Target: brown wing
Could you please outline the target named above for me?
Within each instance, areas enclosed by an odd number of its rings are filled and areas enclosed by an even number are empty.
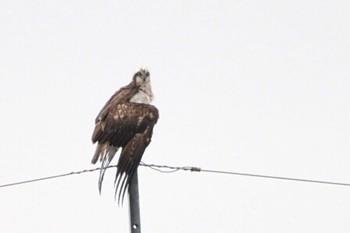
[[[110,98],[106,103],[97,116],[95,120],[96,125],[99,121],[100,121],[104,119],[110,110],[114,106],[125,102],[129,102],[130,99],[136,94],[138,90],[136,88],[132,88],[133,84],[133,82],[130,83],[130,84],[122,88],[113,94]]]
[[[150,142],[154,126],[159,118],[158,111],[153,105],[126,102],[115,105],[110,105],[109,110],[97,123],[92,138],[93,143],[98,142],[95,154],[91,162],[95,164],[100,157],[102,165],[99,183],[100,192],[105,169],[113,158],[118,148],[123,147],[117,167],[117,172],[116,181],[119,185],[120,178],[124,177],[119,190],[117,184],[116,192],[119,191],[118,198],[120,201],[121,193],[125,191],[129,181],[135,169],[138,165],[140,161],[145,149]]]
[[[146,131],[142,133],[137,133],[122,150],[117,166],[117,171],[115,179],[115,184],[116,186],[115,191],[115,195],[118,196],[118,203],[122,203],[127,189],[129,185],[131,179],[140,162],[144,152],[146,148],[149,144],[151,140],[153,126],[146,129]]]
[[[131,103],[127,102],[127,103],[118,104],[110,107],[104,118],[97,122],[92,136],[92,143],[98,142],[100,144],[108,143],[113,146],[118,147],[124,147],[135,134],[144,132],[149,125],[153,125],[157,122],[158,116],[158,110],[154,106],[146,104]]]

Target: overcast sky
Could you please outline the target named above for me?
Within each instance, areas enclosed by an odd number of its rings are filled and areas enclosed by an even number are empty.
[[[143,162],[176,166],[194,166],[210,169],[350,183],[350,65],[350,3],[346,1],[89,1],[73,0],[31,1],[1,0],[0,5],[0,132],[1,142],[0,185],[8,183],[98,167],[90,164],[95,147],[91,142],[94,120],[103,105],[116,90],[129,83],[135,70],[142,66],[149,67],[156,104],[160,112],[160,118],[154,130],[152,142],[144,154]],[[140,166],[139,175],[142,231],[158,233],[197,232],[210,233],[215,232],[265,233],[277,232],[350,232],[350,187],[326,185],[207,173],[178,172],[165,174]],[[129,232],[128,205],[120,208],[114,200],[113,183],[115,170],[111,169],[107,172],[101,197],[97,190],[98,172],[15,186],[0,189],[0,232],[20,233],[24,232],[47,233],[75,232],[94,233]]]

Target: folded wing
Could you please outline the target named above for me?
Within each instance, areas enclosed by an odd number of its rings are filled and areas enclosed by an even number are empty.
[[[126,190],[129,184],[131,178],[135,170],[138,166],[144,152],[151,140],[154,125],[155,125],[159,117],[158,110],[152,105],[127,102],[108,106],[108,101],[106,105],[102,110],[96,120],[95,129],[92,136],[92,141],[98,143],[92,162],[94,164],[100,159],[102,162],[99,183],[99,188],[100,192],[105,171],[119,148],[123,147],[117,166],[117,172],[115,181],[116,185],[116,195],[118,195],[118,202],[122,201]]]

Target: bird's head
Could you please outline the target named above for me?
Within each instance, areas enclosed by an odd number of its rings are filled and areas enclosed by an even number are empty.
[[[153,94],[151,86],[150,75],[149,71],[145,68],[141,68],[134,74],[133,79],[133,85],[134,85],[139,89],[138,94],[134,95],[136,96],[131,99],[132,102],[147,103],[149,104],[153,99]]]
[[[145,68],[141,68],[134,74],[133,79],[133,80],[137,87],[141,87],[146,85],[146,84],[150,83],[150,75],[149,71]]]

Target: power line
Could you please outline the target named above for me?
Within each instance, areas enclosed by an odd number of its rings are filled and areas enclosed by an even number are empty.
[[[152,168],[161,172],[165,172],[161,170],[158,169],[170,169],[170,172],[174,172],[180,170],[182,170],[194,172],[201,172],[214,173],[231,175],[242,176],[256,177],[258,178],[275,179],[292,181],[303,182],[314,183],[331,185],[346,186],[350,186],[350,183],[346,183],[327,181],[318,180],[304,179],[299,178],[283,177],[279,176],[263,175],[257,174],[245,173],[226,171],[212,170],[206,169],[202,169],[198,167],[189,167],[191,166],[183,167],[175,167],[164,165],[146,164],[141,162],[140,165]]]
[[[346,183],[327,181],[296,178],[277,176],[266,175],[246,173],[235,172],[227,171],[213,170],[198,168],[200,167],[184,166],[180,167],[164,165],[148,164],[141,162],[140,166],[148,167],[159,172],[166,173],[176,172],[181,170],[185,171],[198,172],[202,172],[222,174],[240,176],[256,177],[257,178],[274,179],[292,181],[301,182],[314,183],[330,185],[345,186],[350,186],[350,183]],[[99,170],[102,168],[95,168],[93,169],[87,169],[79,171],[71,172],[58,175],[49,176],[40,178],[23,181],[5,184],[0,186],[1,189],[6,187],[20,185],[28,183],[37,182],[52,179],[73,175],[77,175],[89,172],[94,172]],[[106,167],[106,169],[113,168],[117,165],[113,165]]]
[[[36,182],[45,180],[58,178],[66,176],[82,174],[88,172],[92,172],[102,169],[100,168],[96,168],[94,169],[87,169],[79,171],[67,173],[64,174],[56,175],[45,177],[34,179],[23,181],[11,183],[6,184],[2,185],[0,185],[0,189],[1,188],[12,186],[20,185],[28,183]],[[116,167],[116,165],[111,165],[113,166],[106,167],[109,168]]]
[[[202,169],[202,171],[207,172],[215,173],[226,174],[241,176],[246,176],[262,178],[273,179],[285,180],[292,181],[304,182],[313,183],[323,184],[334,185],[346,186],[350,186],[350,183],[345,183],[328,181],[316,180],[306,179],[296,178],[286,177],[274,176],[266,175],[252,174],[246,173],[230,172],[222,171],[208,170]]]

